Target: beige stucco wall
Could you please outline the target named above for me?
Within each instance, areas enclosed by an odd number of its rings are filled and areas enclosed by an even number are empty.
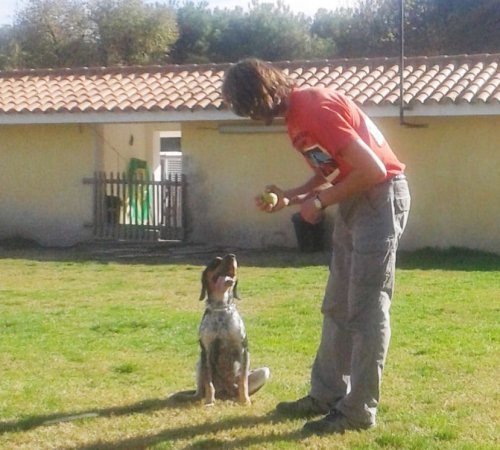
[[[69,125],[12,125],[14,126],[0,126],[0,239],[18,237],[35,240],[41,244],[51,246],[61,246],[70,245],[90,237],[90,230],[84,226],[92,221],[92,188],[88,185],[83,185],[82,180],[84,176],[91,176],[93,172],[94,140],[93,134],[87,126]]]
[[[143,124],[113,124],[111,125],[105,125],[101,126],[102,139],[101,140],[103,155],[103,170],[109,173],[122,173],[127,171],[130,160],[133,157],[148,161],[148,166],[152,161],[148,157],[151,153],[152,140],[147,133],[147,127]]]
[[[407,172],[412,190],[413,204],[407,231],[404,236],[403,247],[413,249],[429,246],[443,248],[458,246],[500,253],[500,116],[472,116],[449,118],[411,118],[410,122],[427,124],[427,128],[408,128],[399,126],[398,120],[389,120],[381,121],[386,136],[401,157],[407,164]]]
[[[427,128],[413,128],[401,127],[397,119],[379,119],[375,120],[400,157],[406,164],[413,197],[413,206],[407,230],[401,244],[402,249],[415,249],[429,246],[445,248],[453,246],[500,252],[500,148],[500,117],[415,118],[410,121],[427,124]],[[269,182],[285,187],[293,186],[310,175],[310,171],[290,147],[286,134],[221,134],[213,123],[184,124],[182,142],[189,187],[190,237],[191,241],[247,247],[264,247],[274,245],[296,246],[295,235],[290,221],[291,209],[275,214],[263,214],[254,207],[253,198]]]
[[[184,124],[182,128],[182,146],[184,158],[184,166],[188,183],[189,236],[191,241],[251,248],[257,248],[273,246],[296,246],[296,241],[291,216],[297,210],[291,208],[275,214],[262,213],[255,207],[254,197],[262,192],[265,186],[273,183],[284,188],[293,187],[297,181],[305,180],[311,173],[298,154],[290,150],[287,137],[285,133],[255,134],[220,134],[216,125],[207,123],[196,124]]]
[[[92,186],[82,184],[83,177],[90,177],[96,169],[116,172],[125,170],[131,156],[146,159],[154,171],[159,165],[159,132],[178,129],[178,124],[152,123],[131,125],[5,125],[0,127],[0,239],[16,236],[33,239],[45,245],[68,245],[91,238],[91,229],[84,226],[92,222]],[[415,118],[410,121],[428,124],[426,128],[402,128],[396,119],[375,119],[407,167],[407,172],[412,190],[413,204],[409,224],[401,245],[405,249],[459,246],[500,253],[499,221],[500,217],[500,117]],[[182,124],[182,145],[188,185],[188,208],[189,241],[252,248],[276,246],[297,246],[291,216],[297,209],[291,208],[276,214],[261,213],[254,205],[254,198],[269,182],[287,188],[303,181],[311,174],[301,158],[291,148],[285,133],[221,134],[215,122],[191,122]],[[333,208],[329,213],[329,221],[335,216]]]

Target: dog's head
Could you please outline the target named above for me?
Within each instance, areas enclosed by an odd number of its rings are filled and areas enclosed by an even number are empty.
[[[228,254],[223,257],[216,257],[207,265],[203,272],[201,281],[202,287],[200,297],[200,301],[205,299],[217,301],[230,301],[234,298],[240,299],[237,292],[237,262],[235,254]]]

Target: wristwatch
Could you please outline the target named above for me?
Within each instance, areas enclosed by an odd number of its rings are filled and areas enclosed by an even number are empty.
[[[322,203],[319,197],[319,194],[316,194],[314,199],[313,201],[316,208],[316,209],[321,210],[325,209],[325,207]]]

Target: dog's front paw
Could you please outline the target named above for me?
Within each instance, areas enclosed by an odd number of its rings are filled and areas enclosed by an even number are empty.
[[[215,396],[205,396],[203,400],[203,402],[204,406],[211,407],[215,405]]]
[[[212,382],[208,382],[205,386],[205,390],[204,403],[205,406],[213,406],[215,403],[215,390],[214,386]]]
[[[252,402],[251,401],[250,397],[243,397],[239,399],[239,403],[244,406],[250,406]]]

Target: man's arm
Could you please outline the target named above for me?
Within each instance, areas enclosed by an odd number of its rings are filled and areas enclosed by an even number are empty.
[[[336,204],[346,199],[364,192],[373,186],[381,182],[386,178],[387,172],[385,167],[381,160],[365,142],[360,139],[355,139],[339,152],[339,157],[346,161],[352,168],[351,172],[343,179],[338,183],[318,193],[318,197],[324,207]],[[301,213],[304,219],[311,223],[316,223],[319,219],[321,212],[316,208],[312,199],[302,202]]]
[[[325,180],[323,176],[319,174],[315,174],[302,185],[298,187],[283,192],[284,196],[289,199],[289,204],[298,204],[302,203],[305,199],[312,195],[313,192],[318,189],[325,184],[329,186],[331,184],[325,182]]]

